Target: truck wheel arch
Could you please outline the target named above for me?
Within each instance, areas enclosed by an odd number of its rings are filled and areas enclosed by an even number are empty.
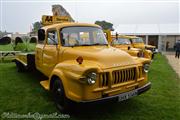
[[[50,90],[52,90],[53,84],[54,82],[57,78],[61,80],[61,78],[59,76],[55,75],[53,75],[50,80]]]
[[[55,75],[53,75],[51,79],[50,84],[51,88],[49,89],[51,89],[51,93],[54,100],[55,104],[57,108],[60,112],[65,113],[69,111],[70,109],[70,103],[71,103],[69,99],[67,98],[64,87],[62,80],[60,79],[61,78]],[[61,93],[60,100],[59,97],[55,96],[57,95],[57,91],[59,92],[61,91],[60,95]],[[57,83],[58,82],[61,87],[60,86],[57,90]],[[56,87],[55,88],[54,90],[54,83]],[[60,91],[58,91],[58,90],[60,87]],[[60,101],[61,99],[61,103]],[[58,94],[59,96],[59,93]]]
[[[56,79],[59,78],[57,79],[61,80],[63,86],[65,91],[65,95],[66,93],[66,89],[65,82],[62,76],[57,74],[53,74],[50,78],[49,81],[50,79],[49,84],[50,82],[49,87],[50,92],[52,89],[53,84]]]
[[[49,76],[49,89],[51,92],[52,89],[53,83],[58,77],[59,81],[60,79],[64,88],[64,90],[66,97],[70,96],[68,94],[68,90],[67,81],[64,75],[62,70],[58,69],[54,69],[53,73],[52,71],[50,78]]]

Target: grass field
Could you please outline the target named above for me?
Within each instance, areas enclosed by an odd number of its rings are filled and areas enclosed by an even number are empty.
[[[13,51],[14,49],[13,50],[13,45],[11,44],[7,44],[9,45],[0,45],[0,51]]]
[[[79,106],[74,114],[70,114],[70,119],[77,120],[93,119],[102,120],[109,120],[107,119],[116,120],[180,120],[180,80],[177,75],[168,64],[164,56],[157,55],[154,60],[152,64],[151,69],[149,73],[149,79],[152,83],[152,88],[147,92],[141,95],[126,101],[118,103],[105,103],[100,105],[96,104],[84,106]],[[0,96],[1,94],[0,103],[0,115],[4,112],[12,112],[22,114],[26,114],[30,112],[33,113],[38,112],[42,114],[47,114],[51,113],[58,112],[55,107],[52,101],[50,94],[46,91],[40,86],[39,81],[42,80],[38,73],[18,73],[16,70],[15,64],[11,63],[0,63]]]
[[[5,45],[0,45],[0,51],[15,51],[13,50],[18,51],[34,51],[35,49],[36,44],[34,43],[26,43],[28,44],[22,43],[18,43],[15,48],[16,49],[12,48],[15,46],[11,44]]]

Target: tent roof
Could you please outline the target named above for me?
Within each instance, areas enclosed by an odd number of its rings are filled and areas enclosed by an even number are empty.
[[[116,32],[121,34],[125,34],[140,35],[180,35],[180,24],[120,24],[116,27],[114,32]]]

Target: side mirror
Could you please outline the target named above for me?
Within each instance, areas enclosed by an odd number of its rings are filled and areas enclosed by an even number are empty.
[[[131,43],[132,45],[133,43],[132,39],[129,39]]]
[[[45,39],[45,30],[43,29],[39,29],[38,32],[38,40],[40,41],[44,41]]]

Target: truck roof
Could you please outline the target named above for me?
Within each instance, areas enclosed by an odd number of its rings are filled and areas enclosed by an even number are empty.
[[[130,39],[140,38],[141,37],[133,36],[125,36],[128,37]]]
[[[118,35],[118,38],[125,38],[132,39],[139,38],[141,37],[127,35]],[[116,36],[117,35],[112,35],[112,38],[115,38]]]
[[[129,39],[129,36],[123,35],[118,35],[118,38],[125,38]],[[112,38],[116,38],[116,35],[112,35]]]
[[[98,25],[94,24],[83,23],[69,22],[63,22],[65,23],[60,23],[49,25],[42,27],[43,29],[56,28],[58,29],[63,27],[74,26],[86,26],[95,27],[102,28]]]

